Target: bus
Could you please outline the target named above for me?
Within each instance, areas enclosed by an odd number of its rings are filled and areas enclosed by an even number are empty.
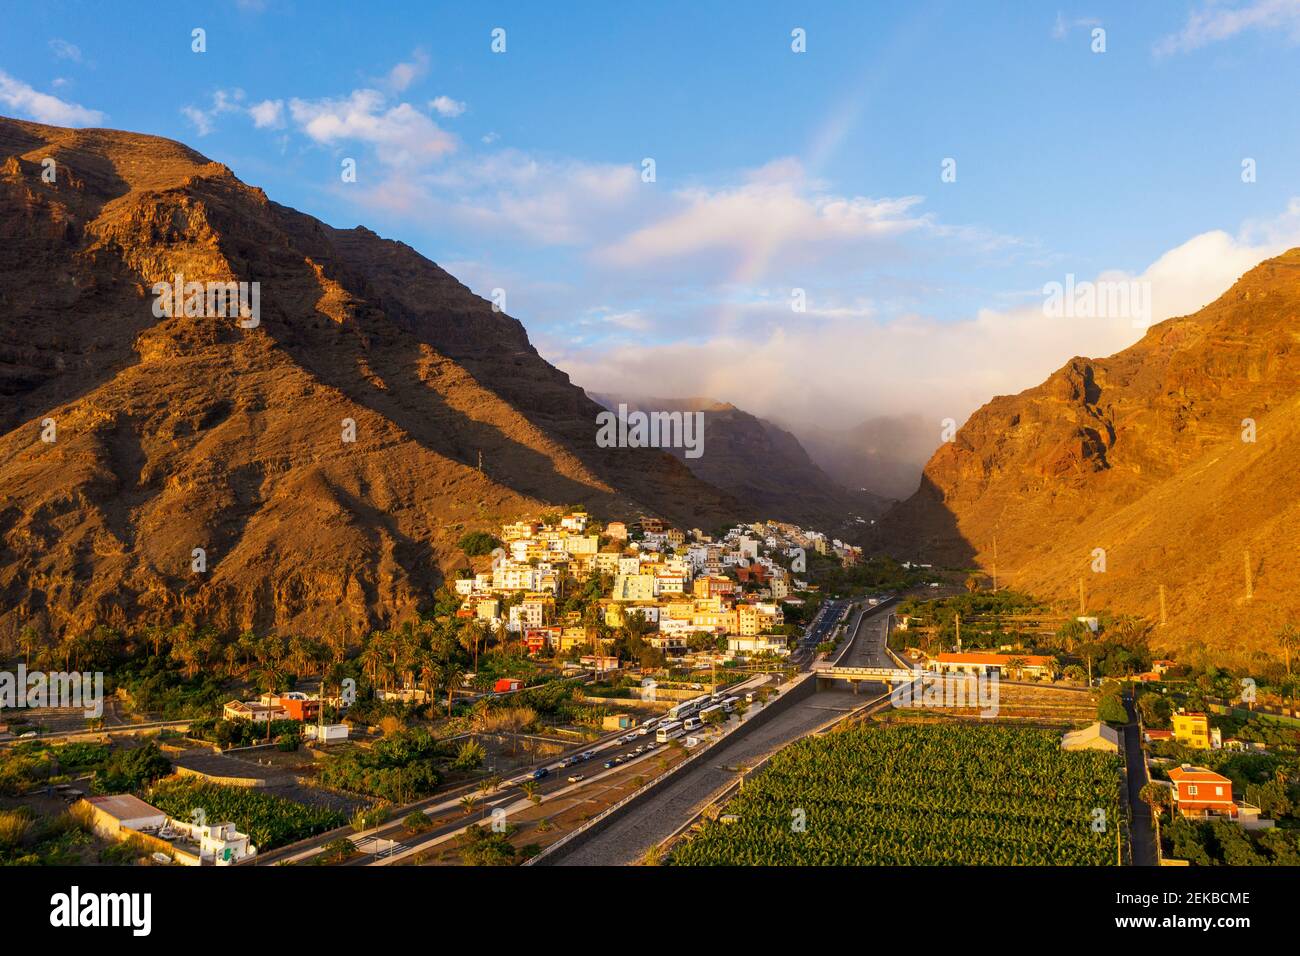
[[[699,720],[702,722],[706,722],[708,717],[713,714],[720,714],[723,712],[723,708],[721,704],[716,704],[702,710],[699,715]]]
[[[685,732],[681,721],[671,720],[661,724],[656,731],[656,741],[662,744],[681,736]]]
[[[707,703],[709,699],[707,696],[686,701],[678,704],[669,709],[666,716],[671,720],[680,720],[698,713]]]
[[[739,698],[734,696],[728,697],[722,702],[722,707],[725,712],[730,713],[734,712],[736,706],[739,702]]]
[[[688,718],[684,721],[683,726],[685,731],[693,731],[699,729],[702,725],[702,720],[698,717],[693,716]]]

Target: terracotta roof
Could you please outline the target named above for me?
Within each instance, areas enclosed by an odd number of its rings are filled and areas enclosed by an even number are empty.
[[[984,653],[944,653],[936,656],[934,660],[941,663],[1005,665],[1015,658],[1019,658],[1025,662],[1025,666],[1044,666],[1052,659],[1048,656],[1040,655],[1027,655]]]
[[[128,794],[97,796],[87,798],[88,802],[100,810],[120,821],[128,819],[138,819],[143,817],[166,816],[164,812],[156,808],[135,796]]]
[[[1186,769],[1178,767],[1168,770],[1168,777],[1175,782],[1212,783],[1231,783],[1230,779],[1205,768],[1194,767]]]

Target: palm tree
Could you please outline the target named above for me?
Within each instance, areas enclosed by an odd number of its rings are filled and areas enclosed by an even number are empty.
[[[1020,681],[1023,670],[1027,663],[1025,657],[1013,656],[1007,663],[1007,669],[1011,672],[1015,674],[1015,679]]]
[[[440,668],[440,681],[447,693],[447,715],[449,719],[452,715],[453,697],[455,689],[460,686],[464,679],[466,672],[461,665],[453,661],[448,661]]]
[[[532,780],[523,782],[520,786],[521,791],[535,804],[539,805],[542,801],[541,796],[538,791],[539,787],[538,782]]]
[[[474,794],[467,794],[460,799],[459,803],[465,816],[472,814],[478,799]]]
[[[1300,632],[1294,624],[1287,624],[1277,633],[1278,641],[1283,651],[1287,675],[1287,684],[1289,704],[1288,708],[1294,716],[1294,689],[1295,683],[1292,672],[1292,655],[1300,646]]]
[[[486,636],[484,623],[477,620],[470,620],[461,628],[460,643],[465,650],[472,653],[473,669],[476,673],[478,669],[479,649],[480,643],[485,641]]]
[[[223,654],[226,664],[227,677],[233,677],[237,670],[237,666],[239,659],[239,649],[234,641],[226,645],[224,649]]]

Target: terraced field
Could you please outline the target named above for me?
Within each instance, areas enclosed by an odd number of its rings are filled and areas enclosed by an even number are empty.
[[[801,741],[784,750],[730,802],[721,821],[710,822],[671,853],[672,865],[1115,865],[1118,828],[1121,824],[1119,756],[1097,752],[1062,752],[1057,733],[1043,729],[954,723],[860,727]]]

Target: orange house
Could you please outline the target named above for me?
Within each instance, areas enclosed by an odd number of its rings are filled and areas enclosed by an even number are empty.
[[[1236,819],[1239,810],[1233,799],[1231,779],[1207,769],[1184,764],[1180,767],[1171,769],[1167,774],[1173,785],[1174,806],[1181,815],[1189,817],[1221,816]]]

